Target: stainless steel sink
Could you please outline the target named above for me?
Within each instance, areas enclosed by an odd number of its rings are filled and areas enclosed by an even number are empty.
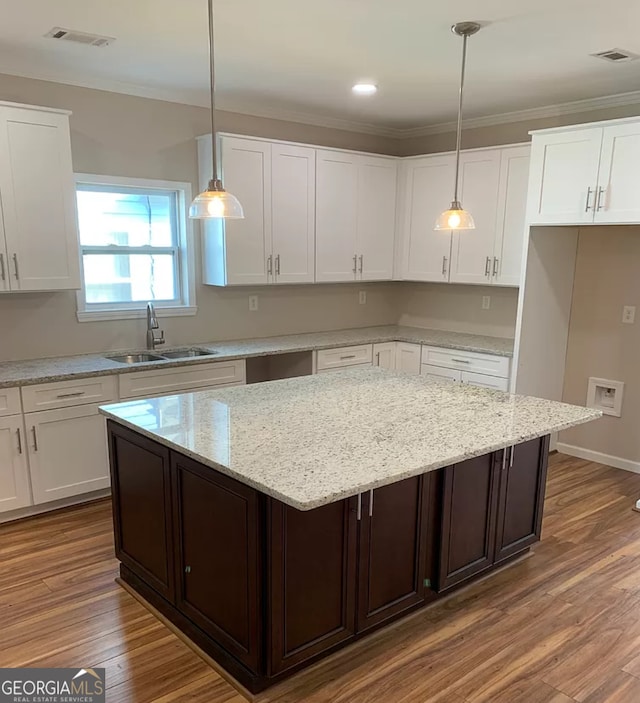
[[[202,357],[215,355],[218,352],[194,348],[188,348],[190,349],[171,350],[173,351],[162,352],[162,357],[169,359],[181,359]]]
[[[165,357],[150,353],[134,353],[130,354],[107,356],[106,358],[112,361],[124,364],[135,364],[154,361],[163,361]]]

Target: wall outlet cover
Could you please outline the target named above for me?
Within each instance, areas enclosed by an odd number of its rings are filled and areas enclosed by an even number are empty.
[[[491,297],[489,296],[483,296],[482,299],[482,310],[486,310],[490,309],[491,303]]]
[[[622,322],[625,324],[634,324],[635,320],[636,306],[624,306],[623,309]]]
[[[624,389],[624,382],[599,378],[590,377],[588,382],[587,401],[587,407],[600,410],[606,415],[617,417],[621,417],[621,413]]]
[[[367,298],[367,292],[363,290],[359,291],[359,304],[363,305],[366,304]]]
[[[253,312],[254,311],[258,311],[258,296],[256,295],[250,295],[249,298],[249,310]]]

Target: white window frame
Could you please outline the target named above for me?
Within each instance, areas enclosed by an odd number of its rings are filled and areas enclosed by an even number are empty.
[[[154,303],[156,310],[165,317],[195,315],[197,311],[195,296],[195,278],[193,228],[188,215],[188,208],[192,200],[192,183],[183,182],[75,173],[75,185],[84,184],[94,186],[115,186],[127,188],[153,189],[173,191],[177,192],[177,211],[176,215],[178,234],[179,257],[177,264],[179,274],[180,300],[172,303]],[[82,245],[79,240],[79,254],[81,261],[81,289],[76,293],[77,303],[77,319],[81,322],[143,318],[146,314],[146,301],[141,302],[86,304],[84,270],[82,263]]]

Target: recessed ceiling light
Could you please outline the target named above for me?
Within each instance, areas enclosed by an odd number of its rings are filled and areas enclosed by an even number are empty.
[[[376,93],[378,89],[376,85],[372,83],[366,82],[355,83],[352,88],[352,92],[357,95],[363,95],[368,96],[372,95]]]

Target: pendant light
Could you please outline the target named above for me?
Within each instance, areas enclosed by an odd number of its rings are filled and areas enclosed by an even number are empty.
[[[434,230],[468,230],[475,229],[475,223],[470,212],[464,210],[459,200],[459,173],[462,127],[462,113],[467,44],[468,38],[478,32],[482,26],[475,22],[462,22],[453,25],[450,31],[463,38],[462,63],[459,96],[457,131],[454,197],[449,209],[441,213],[435,224]]]
[[[213,0],[208,0],[209,38],[210,82],[211,117],[212,149],[212,177],[206,190],[196,196],[191,205],[189,211],[190,218],[199,219],[240,219],[244,218],[243,208],[236,197],[224,189],[222,182],[218,175],[217,156],[217,145],[215,123],[215,81],[214,38]]]

